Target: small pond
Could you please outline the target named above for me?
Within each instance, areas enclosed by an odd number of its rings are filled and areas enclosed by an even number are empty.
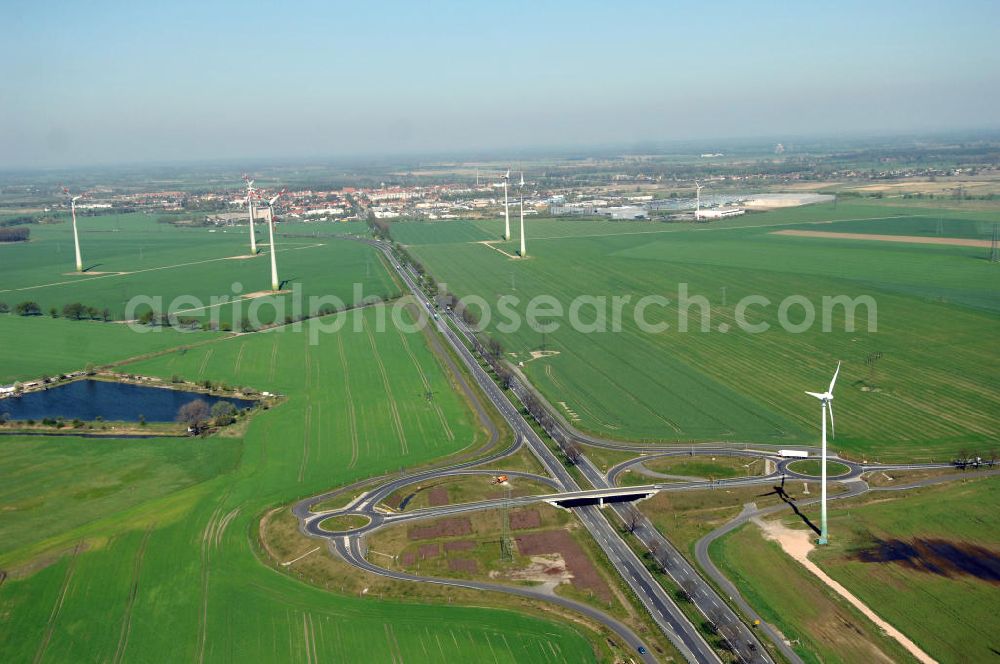
[[[254,406],[256,401],[229,397],[221,397],[167,388],[94,380],[80,380],[53,386],[46,390],[27,393],[19,397],[8,397],[0,400],[0,414],[7,414],[11,420],[41,420],[45,418],[92,421],[99,417],[107,421],[138,421],[141,414],[149,422],[175,422],[178,411],[183,405],[199,399],[205,401],[210,407],[219,401],[228,401],[240,410]]]

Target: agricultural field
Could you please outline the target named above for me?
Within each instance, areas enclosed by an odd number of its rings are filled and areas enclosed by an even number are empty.
[[[0,384],[8,384],[12,382],[84,369],[87,364],[102,365],[185,345],[212,342],[224,337],[223,333],[210,332],[188,333],[171,329],[158,329],[153,333],[140,334],[123,325],[93,321],[52,320],[47,316],[22,317],[11,314],[0,314],[0,349],[3,349],[0,365]]]
[[[516,612],[432,603],[419,606],[370,597],[334,595],[262,563],[257,536],[260,519],[270,509],[330,487],[443,457],[481,442],[485,434],[420,335],[374,331],[377,309],[351,311],[341,333],[319,335],[317,346],[308,343],[311,320],[299,334],[287,328],[252,335],[204,337],[212,342],[131,363],[124,370],[140,374],[217,380],[284,394],[284,402],[253,417],[242,438],[95,440],[66,437],[0,437],[0,466],[3,479],[0,566],[7,574],[0,588],[0,657],[5,661],[125,660],[168,661],[449,661],[488,651],[500,662],[589,661],[595,657],[592,647],[578,629]],[[47,351],[41,344],[17,349],[26,364]],[[42,325],[91,327],[47,318],[32,322]],[[53,359],[53,371],[74,359]],[[5,362],[13,354],[3,346]]]
[[[349,306],[369,297],[388,299],[399,296],[399,289],[382,266],[378,253],[366,245],[338,240],[332,237],[361,229],[345,224],[322,224],[324,237],[309,237],[319,233],[319,224],[293,223],[276,237],[278,272],[283,295],[270,295],[270,268],[265,225],[257,223],[259,255],[249,258],[249,230],[246,225],[226,228],[178,228],[141,213],[78,218],[85,273],[75,273],[72,231],[69,223],[33,225],[31,242],[0,246],[0,300],[13,309],[19,301],[36,301],[46,317],[53,306],[58,311],[73,301],[108,312],[114,320],[126,320],[129,300],[136,296],[160,299],[140,301],[131,311],[133,319],[148,310],[166,312],[176,297],[185,296],[191,300],[176,302],[177,315],[237,327],[244,316],[259,319],[261,324],[285,321],[286,316],[315,314],[324,304]],[[331,296],[337,300],[316,302],[310,307],[310,297]]]
[[[992,640],[999,626],[995,598],[1000,576],[1000,539],[991,525],[1000,494],[1000,481],[978,477],[970,471],[970,480],[903,492],[878,493],[830,504],[830,546],[813,550],[810,556],[822,569],[939,662],[985,661],[994,657],[998,645]],[[745,593],[749,601],[766,616],[773,617],[789,638],[799,638],[823,661],[857,661],[846,644],[857,640],[850,630],[832,628],[834,614],[854,613],[772,542],[764,540],[755,526],[748,525],[713,544],[712,556]],[[845,620],[859,627],[893,659],[890,640],[871,636],[874,626],[856,615]],[[815,521],[819,508],[811,506],[803,511]]]
[[[482,296],[495,314],[485,327],[503,343],[508,356],[572,425],[600,436],[641,441],[748,441],[781,445],[818,443],[817,412],[802,392],[825,386],[838,360],[844,362],[837,393],[836,450],[854,457],[942,459],[962,448],[994,438],[1000,411],[999,359],[989,352],[1000,312],[1000,273],[982,248],[822,239],[776,235],[771,231],[794,228],[854,232],[870,223],[876,232],[925,235],[954,228],[956,237],[979,235],[992,227],[992,213],[853,203],[779,210],[708,224],[529,219],[528,260],[511,259],[498,250],[515,253],[517,241],[487,245],[481,241],[496,238],[503,221],[396,223],[391,232],[451,293]],[[559,329],[544,331],[525,322],[525,304],[536,295],[552,295],[565,313],[576,296],[605,296],[608,331],[573,330],[564,314]],[[829,307],[828,332],[823,331],[823,296],[871,297],[875,303],[875,327],[869,330],[869,308],[858,306],[853,332],[846,324],[844,306]],[[670,298],[670,305],[645,308],[646,322],[669,324],[667,330],[643,331],[635,322],[635,302],[652,293]],[[766,332],[750,334],[738,327],[735,307],[747,296],[768,298],[746,309],[746,323],[770,325]],[[787,318],[794,326],[804,321],[807,301],[815,313],[815,324],[794,332],[781,329],[778,304],[791,296]],[[621,308],[621,332],[612,332],[613,296],[632,296]],[[510,319],[495,306],[504,295],[521,323],[501,329]],[[594,307],[586,304],[578,313],[582,323],[595,322]],[[682,287],[688,299],[705,298],[681,307]],[[688,332],[682,332],[681,309],[687,312]]]

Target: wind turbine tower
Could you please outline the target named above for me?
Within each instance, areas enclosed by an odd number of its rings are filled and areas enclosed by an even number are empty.
[[[268,224],[270,248],[270,261],[271,269],[272,291],[279,291],[279,284],[276,263],[276,249],[274,241],[273,223],[273,209],[275,203],[284,192],[284,189],[268,201]]]
[[[509,240],[511,235],[510,232],[509,211],[508,202],[508,184],[510,176],[510,169],[508,168],[506,172],[502,177],[502,181],[504,192],[504,202],[505,224],[504,240]]]
[[[696,190],[696,214],[695,219],[697,220],[701,218],[700,211],[700,193],[703,187],[695,180]]]
[[[257,191],[254,187],[254,182],[244,173],[243,178],[247,191],[246,201],[247,200],[250,228],[251,255],[256,255],[257,251],[255,235],[254,221],[255,213],[255,205],[254,200],[257,195]]]
[[[831,435],[835,436],[834,418],[832,409],[833,391],[839,372],[842,363],[838,362],[838,366],[826,392],[822,393],[807,392],[805,393],[820,400],[822,409],[821,426],[822,445],[821,450],[821,530],[818,544],[823,545],[828,544],[827,508],[827,448],[826,421],[827,411],[829,411],[831,431]]]
[[[520,254],[521,258],[526,258],[526,246],[524,222],[524,213],[523,206],[524,202],[523,195],[523,188],[525,184],[523,177],[523,172],[521,172],[518,186],[519,190],[520,231]]]
[[[77,272],[82,272],[82,262],[79,241],[78,237],[77,222],[75,210],[75,202],[82,197],[82,195],[78,195],[71,198],[71,207],[72,225],[75,249],[76,268]],[[64,187],[64,193],[69,195],[69,190]]]

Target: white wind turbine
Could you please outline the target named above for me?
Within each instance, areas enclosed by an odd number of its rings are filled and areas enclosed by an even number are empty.
[[[696,220],[700,218],[700,193],[703,187],[695,180],[696,192]]]
[[[502,177],[502,181],[504,192],[505,229],[504,240],[509,240],[511,236],[510,231],[508,200],[508,184],[510,177],[510,168],[508,168],[506,172]]]
[[[71,206],[72,226],[75,248],[76,268],[77,272],[83,272],[81,254],[78,236],[77,223],[75,209],[75,202],[83,196],[82,195],[71,196]],[[70,193],[68,189],[64,187],[63,190],[68,197]]]
[[[822,421],[821,428],[822,436],[821,457],[821,530],[818,543],[822,545],[828,544],[827,509],[827,450],[826,417],[828,409],[830,418],[831,434],[835,438],[835,430],[833,413],[832,409],[833,391],[839,372],[841,364],[839,361],[837,368],[826,392],[822,393],[808,392],[805,393],[820,400],[822,409]]]
[[[247,191],[246,201],[247,200],[250,228],[251,255],[256,255],[257,251],[254,226],[255,208],[254,200],[257,195],[257,191],[254,187],[254,180],[249,179],[248,175],[244,173],[243,178]]]
[[[275,203],[281,195],[285,193],[284,189],[268,201],[268,206],[267,211],[270,248],[270,259],[271,269],[272,291],[279,291],[279,284],[276,263],[276,249],[274,241],[273,225],[273,208]]]
[[[520,231],[520,254],[521,258],[526,258],[526,246],[524,222],[524,213],[523,206],[524,202],[523,193],[523,189],[525,184],[523,176],[523,172],[521,172],[518,186],[519,190]]]

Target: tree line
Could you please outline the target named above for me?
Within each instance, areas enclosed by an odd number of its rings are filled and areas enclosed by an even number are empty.
[[[30,229],[21,227],[15,228],[0,228],[0,242],[17,242],[28,241],[30,237]]]

